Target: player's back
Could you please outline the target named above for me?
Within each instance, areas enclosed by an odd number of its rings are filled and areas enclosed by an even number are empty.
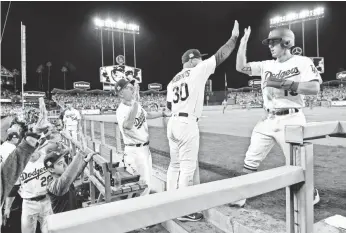
[[[185,68],[176,75],[169,84],[167,88],[167,101],[172,102],[172,113],[187,113],[199,117],[201,116],[203,105],[205,84],[211,74],[214,72],[216,64],[215,57],[213,56],[208,59],[201,62],[196,66],[192,68]]]

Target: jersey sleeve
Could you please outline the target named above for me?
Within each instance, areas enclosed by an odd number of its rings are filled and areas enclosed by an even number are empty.
[[[315,80],[322,84],[322,80],[320,75],[317,69],[310,58],[305,57],[303,62],[300,64],[304,66],[300,69],[302,70],[301,78],[300,82],[307,82]]]
[[[249,62],[248,65],[250,66],[251,70],[251,75],[249,76],[261,76],[263,68],[263,62]]]
[[[198,64],[198,65],[202,72],[201,73],[201,78],[203,78],[203,81],[201,81],[203,84],[204,85],[207,81],[210,76],[210,75],[214,74],[216,66],[216,59],[214,55],[209,58],[205,60]]]
[[[173,102],[173,95],[171,85],[171,83],[169,83],[167,87],[167,102]]]
[[[117,113],[116,111],[116,116],[118,124],[119,127],[123,127],[124,122],[126,117],[126,113],[125,115],[124,111],[119,111],[122,110],[118,108]]]

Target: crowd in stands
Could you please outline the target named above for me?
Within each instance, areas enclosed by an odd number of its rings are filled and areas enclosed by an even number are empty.
[[[14,93],[6,89],[3,89],[2,87],[1,94],[1,99],[11,99],[14,95]]]
[[[1,104],[1,116],[6,116],[15,115],[19,112],[21,111],[22,107],[22,105],[3,104]]]
[[[52,98],[58,105],[63,106],[67,102],[72,102],[73,109],[74,108],[78,110],[95,109],[116,109],[118,106],[119,102],[119,98],[114,96],[115,95],[104,95],[84,94],[55,94]]]
[[[111,94],[109,95],[104,95],[82,94],[55,94],[52,98],[58,105],[63,106],[67,102],[72,102],[72,106],[77,110],[96,109],[104,110],[105,109],[117,109],[118,105],[119,105],[120,101],[119,97],[117,97]],[[145,95],[141,96],[140,102],[144,108],[148,108],[154,103],[158,105],[158,107],[162,107],[166,106],[166,96],[154,94],[155,95]]]
[[[305,100],[307,104],[313,102],[317,103],[316,102],[324,100],[327,101],[337,101],[346,100],[346,87],[325,87],[327,86],[323,87],[321,92],[317,95],[311,96],[305,96]],[[257,104],[263,104],[263,101],[261,93],[257,92],[233,92],[235,93],[230,93],[229,92],[228,97],[236,100],[236,104],[240,105]]]
[[[322,90],[322,98],[326,100],[331,101],[346,100],[346,87],[324,87]]]
[[[229,98],[234,99],[236,100],[236,104],[239,105],[246,105],[250,104],[257,105],[262,105],[263,103],[263,101],[261,93],[257,92],[238,92],[234,93],[230,93],[228,96]]]

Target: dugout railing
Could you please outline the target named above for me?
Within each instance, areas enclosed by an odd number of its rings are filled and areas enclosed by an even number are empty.
[[[327,136],[338,137],[346,137],[346,121],[328,122],[308,123],[305,127],[299,126],[287,126],[285,132],[285,141],[290,144],[289,151],[290,156],[286,160],[286,166],[228,179],[211,182],[173,191],[157,193],[142,197],[104,204],[50,216],[48,220],[49,232],[59,233],[126,232],[167,221],[191,213],[205,210],[247,198],[256,196],[286,187],[286,233],[312,233],[314,220],[313,205],[313,144],[306,141],[312,139],[323,138]],[[95,132],[94,128],[96,123],[100,124],[101,141],[105,143],[105,131],[104,126],[105,122],[115,124],[116,152],[121,154],[123,146],[119,129],[116,125],[115,115],[108,115],[104,116],[83,116],[83,131],[87,135],[87,124],[90,124],[90,138],[95,141]]]

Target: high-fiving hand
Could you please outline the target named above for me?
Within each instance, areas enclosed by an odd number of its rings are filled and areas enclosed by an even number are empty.
[[[241,40],[241,43],[247,43],[250,35],[251,33],[251,28],[249,25],[249,27],[244,29],[244,35]]]
[[[140,89],[138,83],[135,83],[134,88],[134,100],[137,102],[139,102],[140,98],[139,91]]]
[[[235,20],[234,25],[232,32],[232,37],[239,37],[239,24],[237,20]]]

